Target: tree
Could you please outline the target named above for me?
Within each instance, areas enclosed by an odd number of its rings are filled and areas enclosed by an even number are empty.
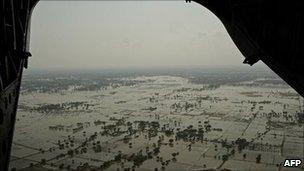
[[[46,164],[46,159],[42,158],[44,159],[41,159],[41,164],[44,165]]]
[[[235,153],[235,149],[232,149],[231,154],[232,155],[236,154]]]
[[[171,154],[173,158],[172,161],[176,161],[176,156],[180,153],[176,152],[178,153],[173,153]]]
[[[256,158],[256,163],[260,163],[261,159],[261,154],[259,154]]]
[[[173,139],[169,139],[169,145],[172,146],[173,146],[174,139],[173,141]]]
[[[243,159],[246,159],[247,155],[245,152],[243,155]]]
[[[228,154],[227,156],[226,154],[222,156],[223,163],[224,162],[228,160]]]

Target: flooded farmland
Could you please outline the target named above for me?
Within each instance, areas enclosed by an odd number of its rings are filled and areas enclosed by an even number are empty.
[[[190,72],[184,75],[173,72],[163,72],[148,74],[137,71],[125,73],[109,73],[101,76],[95,73],[75,74],[39,74],[31,73],[25,74],[21,92],[15,129],[10,167],[18,169],[29,168],[38,168],[72,170],[202,170],[214,169],[245,170],[286,170],[281,166],[286,158],[304,158],[304,121],[301,116],[303,100],[296,92],[273,74],[266,72],[249,71],[245,76],[243,70],[223,70],[215,74],[211,70],[202,72]]]

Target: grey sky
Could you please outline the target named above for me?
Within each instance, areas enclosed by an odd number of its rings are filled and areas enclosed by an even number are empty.
[[[37,5],[33,13],[31,31],[31,52],[33,56],[30,60],[30,67],[35,68],[93,68],[117,66],[144,66],[189,65],[240,65],[243,59],[242,55],[232,42],[225,29],[218,19],[210,12],[205,8],[198,4],[193,2],[189,4],[182,1],[111,1],[41,1]]]

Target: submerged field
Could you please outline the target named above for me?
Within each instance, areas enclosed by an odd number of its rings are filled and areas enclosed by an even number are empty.
[[[89,169],[122,170],[197,170],[212,169],[251,170],[278,170],[285,158],[304,158],[304,125],[299,119],[298,114],[302,109],[302,98],[292,89],[272,78],[254,78],[232,83],[211,83],[201,82],[202,78],[160,74],[158,75],[113,77],[96,81],[91,80],[68,84],[63,88],[54,82],[54,78],[42,78],[32,84],[25,85],[20,98],[14,137],[10,167],[19,169],[29,167],[41,167],[55,169]],[[68,83],[61,77],[62,82]]]

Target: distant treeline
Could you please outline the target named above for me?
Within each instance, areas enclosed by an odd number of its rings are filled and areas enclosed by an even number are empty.
[[[30,78],[24,79],[23,83],[22,84],[21,91],[34,92],[34,91],[45,92],[59,92],[63,90],[67,90],[72,87],[73,87],[74,90],[79,91],[96,91],[106,87],[109,86],[117,87],[122,86],[131,86],[142,82],[143,81],[135,80],[122,80],[114,79],[100,78],[97,80],[93,80],[89,78],[74,78],[68,77],[66,78],[50,78],[46,79],[36,78]]]
[[[264,67],[255,67],[244,66],[240,67],[192,67],[166,68],[144,69],[118,69],[90,70],[82,71],[83,70],[74,71],[31,71],[25,73],[22,84],[22,89],[30,92],[34,91],[47,92],[57,92],[61,90],[66,90],[72,86],[77,86],[76,91],[91,91],[98,90],[103,87],[119,85],[130,86],[143,82],[138,80],[116,79],[125,77],[134,78],[140,76],[155,76],[166,75],[183,77],[189,79],[191,83],[198,84],[211,84],[215,85],[224,84],[232,84],[244,81],[256,80],[258,78],[271,78],[268,80],[262,80],[259,82],[270,83],[284,83],[271,71]],[[275,82],[270,80],[277,80]]]

